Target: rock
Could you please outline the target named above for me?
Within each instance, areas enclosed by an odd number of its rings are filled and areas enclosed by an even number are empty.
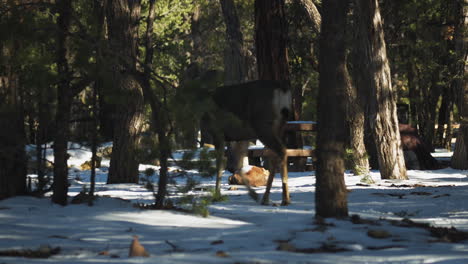
[[[245,167],[241,169],[243,173],[246,180],[248,181],[249,185],[254,187],[261,186],[266,186],[268,177],[270,173],[269,171],[263,168],[254,166],[248,166],[250,167]],[[233,175],[229,177],[229,184],[238,185],[244,184],[241,176],[239,172],[238,172]]]

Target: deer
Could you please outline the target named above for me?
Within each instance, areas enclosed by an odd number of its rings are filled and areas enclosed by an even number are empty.
[[[279,165],[282,182],[282,205],[289,205],[291,201],[288,188],[287,153],[282,139],[285,122],[291,114],[292,100],[289,82],[285,81],[263,80],[258,80],[237,84],[217,87],[212,95],[215,108],[204,116],[209,131],[212,136],[216,154],[216,192],[220,192],[220,184],[223,171],[223,161],[226,142],[258,139],[273,153],[269,159],[271,172],[268,178],[266,189],[261,202],[264,206],[269,204],[269,196],[276,169],[275,165]],[[258,194],[248,185],[248,181],[244,180],[250,196],[258,201]]]

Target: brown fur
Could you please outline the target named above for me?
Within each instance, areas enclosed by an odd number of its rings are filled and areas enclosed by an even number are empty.
[[[242,178],[242,177],[239,172],[236,173],[229,177],[229,184],[238,184],[236,185],[244,184],[242,179],[247,180],[249,185],[255,187],[262,186],[266,186],[268,177],[269,177],[270,173],[269,171],[265,169],[260,167],[252,166],[250,170],[249,171],[244,173],[244,178]]]

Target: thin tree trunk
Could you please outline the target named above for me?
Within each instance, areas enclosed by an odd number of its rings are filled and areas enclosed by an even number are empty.
[[[392,89],[389,63],[387,59],[383,28],[379,8],[378,0],[357,0],[355,5],[358,19],[358,32],[356,40],[356,47],[359,60],[355,62],[355,67],[359,69],[360,73],[356,80],[358,89],[364,89],[360,92],[367,95],[367,115],[377,149],[377,154],[379,162],[379,166],[382,179],[407,179],[406,169],[405,164],[398,126],[398,121],[396,107],[396,95]]]
[[[151,84],[151,70],[153,67],[153,59],[154,51],[152,34],[153,36],[153,27],[156,13],[155,12],[155,0],[150,0],[149,13],[146,21],[145,48],[146,52],[145,57],[145,62],[143,75],[142,86],[145,98],[149,102],[151,109],[152,117],[158,137],[159,145],[159,151],[160,169],[158,185],[158,190],[156,196],[156,208],[164,208],[166,195],[167,195],[168,173],[168,161],[171,151],[169,136],[169,121],[167,118],[167,113],[166,98],[158,99],[152,89]]]
[[[451,140],[452,135],[451,132],[451,117],[453,109],[453,99],[451,95],[453,94],[451,86],[446,88],[443,92],[441,105],[439,109],[438,120],[438,127],[436,133],[436,146],[445,148],[447,147],[446,142]],[[450,145],[448,149],[450,150]]]
[[[58,85],[57,98],[56,127],[54,143],[54,176],[52,202],[62,205],[67,205],[68,185],[68,171],[67,158],[68,160],[67,148],[69,133],[69,125],[71,110],[72,97],[70,83],[71,76],[68,64],[68,58],[69,32],[71,13],[71,0],[63,0],[58,3],[59,12],[59,16],[57,20],[58,27],[57,56],[57,68],[60,80]]]
[[[25,194],[27,189],[26,187],[27,159],[25,151],[26,138],[24,128],[23,112],[21,102],[19,81],[13,70],[12,66],[7,63],[0,70],[0,127],[3,129],[0,129],[0,200],[6,198],[17,195]],[[4,46],[0,42],[0,55],[5,58],[12,58],[15,54],[15,47]]]
[[[419,119],[418,115],[420,103],[419,89],[418,85],[417,84],[416,72],[414,63],[410,61],[408,61],[406,65],[406,69],[408,82],[409,95],[410,105],[410,124],[411,124],[415,125],[419,123]]]
[[[102,75],[96,74],[93,89],[92,109],[93,113],[92,119],[91,144],[92,155],[91,160],[91,166],[90,189],[89,194],[90,198],[88,202],[90,206],[93,204],[94,195],[95,191],[96,165],[98,159],[97,154],[98,140],[99,130],[99,122],[100,118],[98,98],[99,91],[104,88]],[[105,11],[106,1],[94,0],[93,4],[94,4],[93,10],[98,22],[97,25],[97,38],[100,39],[100,43],[104,43],[105,22]],[[102,66],[104,66],[103,56],[102,45],[98,45],[96,48],[96,72],[99,73]]]
[[[460,96],[458,104],[460,110],[460,128],[458,134],[454,152],[451,162],[452,167],[456,169],[468,169],[468,83],[467,79],[468,65],[467,39],[466,30],[468,26],[468,0],[458,0],[457,7],[460,20],[456,25],[455,34],[457,61],[457,76],[453,81],[454,89]]]
[[[345,37],[346,18],[348,7],[347,1],[324,0],[320,44],[319,69],[318,129],[317,142],[317,178],[315,198],[316,202],[316,217],[344,217],[348,215],[346,186],[344,180],[345,122],[345,110],[346,70]]]
[[[121,0],[108,0],[106,10],[107,14],[108,34],[111,52],[114,58],[108,58],[112,65],[112,80],[114,81],[115,93],[115,117],[113,146],[107,183],[137,183],[139,180],[138,168],[139,164],[137,159],[138,141],[143,122],[143,96],[141,87],[134,75],[136,71],[136,64],[138,48],[138,32],[141,4],[140,0],[131,1]]]

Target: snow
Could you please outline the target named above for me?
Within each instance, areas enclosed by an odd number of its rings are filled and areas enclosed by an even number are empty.
[[[381,180],[378,171],[371,171],[375,184],[360,183],[360,178],[347,173],[345,178],[348,191],[348,206],[350,215],[359,215],[360,222],[354,223],[349,220],[326,219],[319,223],[314,218],[315,172],[289,172],[289,184],[293,203],[286,207],[273,205],[263,206],[250,199],[244,187],[239,185],[235,190],[227,183],[227,174],[223,176],[222,194],[227,195],[228,201],[214,203],[209,206],[210,216],[206,217],[170,210],[150,210],[135,208],[134,203],[154,203],[153,193],[144,188],[143,184],[106,184],[107,168],[103,167],[97,170],[96,192],[100,197],[92,207],[82,204],[63,207],[51,203],[49,198],[15,197],[0,201],[0,252],[7,250],[36,249],[42,246],[60,247],[60,253],[47,258],[0,257],[0,264],[25,263],[261,263],[356,263],[448,263],[452,264],[468,263],[468,240],[445,242],[431,235],[428,229],[398,225],[404,217],[418,223],[426,223],[438,227],[453,227],[461,231],[468,231],[468,171],[448,169],[429,171],[409,171],[409,181]],[[77,147],[70,150],[70,196],[74,196],[89,184],[90,172],[80,170],[78,166],[91,157],[87,148]],[[128,258],[128,251],[133,235],[137,235],[141,243],[150,254],[149,258],[138,257]],[[272,190],[271,198],[273,204],[279,204],[281,199],[281,181],[277,174]],[[187,174],[197,178],[202,187],[214,187],[215,179],[198,177],[194,172]],[[199,188],[191,191],[192,195],[207,195],[206,188]],[[174,176],[173,180],[180,186],[186,181],[185,177]],[[182,195],[171,185],[171,197],[178,197]],[[265,187],[255,187],[257,193],[262,194]],[[143,165],[139,169],[153,168],[158,170],[155,166]],[[369,236],[370,233],[383,234],[380,238]],[[437,157],[447,157],[440,150]],[[157,175],[151,178],[157,183]]]

